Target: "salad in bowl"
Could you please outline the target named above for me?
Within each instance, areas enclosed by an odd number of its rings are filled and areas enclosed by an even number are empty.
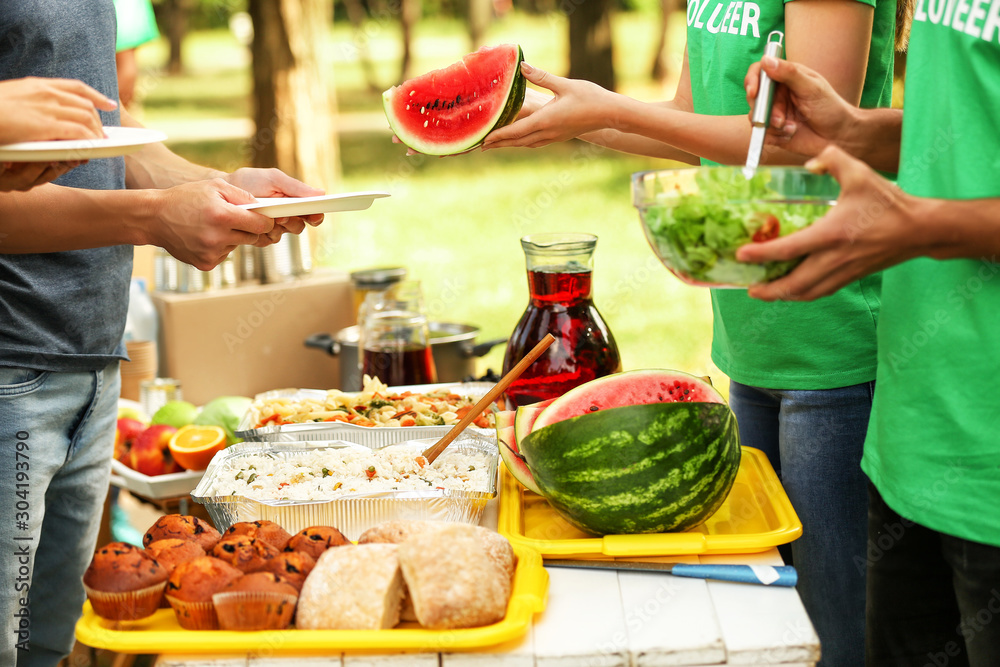
[[[688,284],[713,287],[745,288],[753,284],[773,280],[791,271],[800,260],[754,264],[740,262],[735,259],[735,251],[746,243],[767,241],[803,229],[825,214],[838,198],[839,186],[832,176],[812,173],[801,167],[760,167],[748,178],[741,167],[698,167],[633,173],[631,184],[633,203],[639,211],[645,235],[654,252],[668,269]]]

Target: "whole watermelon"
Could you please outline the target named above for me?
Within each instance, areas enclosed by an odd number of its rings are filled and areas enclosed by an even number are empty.
[[[741,454],[736,419],[726,403],[684,402],[643,404],[606,409],[557,422],[534,430],[519,445],[534,479],[546,499],[567,521],[587,532],[602,535],[680,531],[699,525],[720,508],[735,481]]]

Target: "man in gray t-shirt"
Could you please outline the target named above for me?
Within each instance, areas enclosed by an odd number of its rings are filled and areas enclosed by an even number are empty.
[[[0,523],[0,666],[54,665],[73,648],[73,629],[85,597],[81,579],[92,555],[108,479],[119,390],[118,366],[125,353],[122,345],[133,245],[156,245],[202,270],[215,266],[238,245],[268,245],[287,232],[300,233],[306,224],[319,224],[321,216],[274,221],[238,207],[258,196],[307,196],[321,193],[275,170],[243,169],[227,174],[191,164],[157,144],[124,158],[96,159],[28,192],[0,192],[0,512],[6,519]],[[0,80],[31,76],[77,78],[111,99],[117,99],[115,68],[115,18],[112,0],[20,0],[0,4]],[[136,125],[124,111],[101,112],[103,125]]]

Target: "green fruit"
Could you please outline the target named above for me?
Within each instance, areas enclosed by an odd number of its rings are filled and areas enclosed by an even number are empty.
[[[518,444],[539,489],[553,507],[570,523],[588,532],[600,535],[682,531],[702,523],[722,505],[736,479],[741,453],[735,416],[725,403],[679,402],[624,406],[600,410],[536,428]]]
[[[239,396],[225,396],[214,399],[205,405],[193,422],[197,425],[213,425],[221,427],[226,432],[227,446],[243,440],[235,436],[234,432],[238,425],[240,420],[249,408],[252,402],[250,398]]]
[[[150,422],[151,425],[168,425],[178,429],[192,423],[198,414],[198,408],[190,402],[178,400],[174,400],[166,403],[155,412]]]
[[[118,412],[118,418],[132,419],[141,422],[144,424],[149,424],[149,417],[140,409],[132,407],[119,407]]]

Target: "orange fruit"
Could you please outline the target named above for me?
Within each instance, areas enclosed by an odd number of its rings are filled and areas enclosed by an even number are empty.
[[[188,425],[179,429],[170,439],[168,446],[176,462],[186,469],[191,470],[205,470],[216,452],[225,448],[227,443],[225,431],[221,427],[212,425]]]

